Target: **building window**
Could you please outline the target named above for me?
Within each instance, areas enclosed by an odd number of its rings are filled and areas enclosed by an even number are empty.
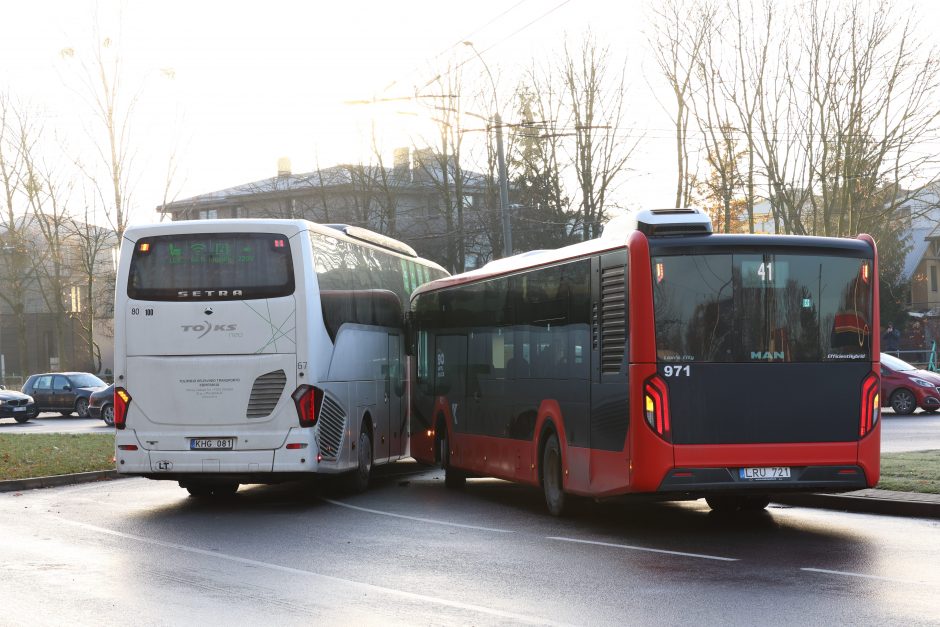
[[[198,219],[218,219],[218,209],[209,209],[207,210],[200,210],[198,213]]]
[[[937,269],[936,265],[930,265],[930,288],[931,292],[938,292],[938,282]]]

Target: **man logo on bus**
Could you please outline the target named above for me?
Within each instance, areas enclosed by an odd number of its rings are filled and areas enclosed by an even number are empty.
[[[782,360],[786,357],[783,351],[767,351],[763,352],[757,351],[752,351],[750,355],[751,359],[760,360]]]
[[[187,325],[181,325],[183,332],[196,332],[201,334],[196,337],[199,339],[205,336],[211,331],[233,331],[237,330],[237,324],[211,324],[208,320],[201,324]]]

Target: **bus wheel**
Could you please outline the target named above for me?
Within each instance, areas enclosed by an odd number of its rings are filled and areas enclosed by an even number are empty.
[[[372,441],[367,430],[363,429],[360,434],[357,445],[358,453],[358,465],[357,469],[350,473],[348,486],[350,490],[355,493],[359,493],[363,492],[368,488],[373,461],[373,452]]]
[[[197,498],[223,498],[231,496],[235,494],[239,487],[239,483],[227,482],[218,483],[216,482],[180,482],[181,487],[183,487],[189,492],[190,496]]]
[[[449,442],[445,428],[440,432],[444,434],[439,439],[439,450],[441,465],[445,473],[445,487],[452,489],[460,489],[466,485],[466,474],[454,468],[450,465],[450,457]]]
[[[562,456],[557,434],[551,433],[546,441],[542,457],[542,480],[545,499],[549,512],[554,516],[563,516],[569,512],[571,498],[563,491],[562,464]]]

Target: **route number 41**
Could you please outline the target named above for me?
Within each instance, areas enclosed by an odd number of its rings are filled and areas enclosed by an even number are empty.
[[[691,370],[689,365],[675,366],[668,365],[663,367],[663,372],[664,376],[669,377],[674,377],[687,376],[687,377],[691,375]]]

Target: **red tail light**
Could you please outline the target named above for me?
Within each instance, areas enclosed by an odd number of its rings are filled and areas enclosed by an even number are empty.
[[[323,390],[316,387],[304,384],[298,387],[292,395],[299,419],[299,423],[301,427],[310,427],[315,426],[323,399]]]
[[[651,429],[667,442],[671,442],[671,424],[668,399],[668,389],[665,383],[658,375],[654,375],[644,383],[644,416]]]
[[[125,429],[126,423],[127,412],[132,399],[126,390],[120,387],[115,387],[114,392],[114,425],[115,429]]]
[[[863,437],[869,433],[877,423],[880,416],[880,381],[878,375],[871,373],[862,381],[861,392],[861,410],[859,436]]]

